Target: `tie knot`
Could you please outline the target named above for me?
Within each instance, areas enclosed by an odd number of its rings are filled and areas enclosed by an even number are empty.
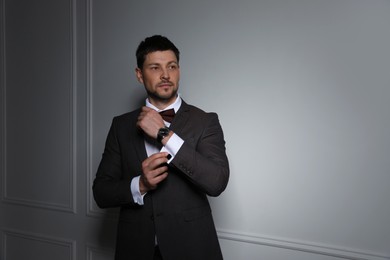
[[[163,111],[159,112],[159,113],[165,121],[170,123],[172,122],[175,115],[175,113],[174,109],[170,109]]]

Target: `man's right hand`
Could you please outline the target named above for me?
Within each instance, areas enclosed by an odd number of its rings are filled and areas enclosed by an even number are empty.
[[[139,115],[137,123],[137,127],[143,130],[144,133],[148,136],[154,139],[156,139],[157,138],[157,134],[159,129],[165,126],[163,120],[161,116],[158,112],[151,108],[144,106],[141,111]]]
[[[167,159],[168,153],[166,152],[160,152],[152,155],[146,159],[142,163],[142,174],[141,174],[139,186],[141,194],[144,194],[149,191],[157,188],[157,185],[165,179],[167,178],[168,174],[167,169],[168,171],[167,161],[168,163],[168,157]]]

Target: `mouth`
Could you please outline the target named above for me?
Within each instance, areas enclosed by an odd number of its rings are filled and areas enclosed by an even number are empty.
[[[173,84],[169,82],[166,82],[158,84],[158,87],[165,88],[173,86]]]

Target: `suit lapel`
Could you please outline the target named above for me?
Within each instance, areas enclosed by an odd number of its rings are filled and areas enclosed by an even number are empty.
[[[143,132],[139,129],[138,128],[130,127],[132,133],[130,140],[131,142],[130,149],[135,149],[136,152],[139,160],[142,162],[143,161],[147,158],[147,155],[145,145]],[[140,108],[134,115],[134,116],[131,121],[133,121],[129,124],[132,126],[136,125],[140,111]]]
[[[139,159],[141,162],[145,160],[147,157],[147,155],[145,145],[144,136],[142,132],[141,131],[137,131],[137,136],[134,141],[135,148]]]
[[[180,133],[181,129],[183,129],[186,124],[188,120],[190,115],[189,110],[190,112],[189,106],[183,100],[181,106],[176,115],[170,126],[170,128],[173,132]]]

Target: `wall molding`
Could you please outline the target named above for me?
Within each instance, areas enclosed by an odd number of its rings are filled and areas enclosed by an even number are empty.
[[[70,12],[69,26],[70,56],[71,65],[70,72],[70,77],[71,85],[69,89],[70,105],[69,103],[70,111],[70,120],[69,124],[70,136],[69,135],[70,143],[70,179],[69,183],[70,191],[69,204],[55,203],[50,203],[43,201],[31,200],[23,198],[11,197],[7,194],[7,155],[6,150],[7,144],[6,117],[7,119],[6,84],[6,60],[5,9],[5,1],[2,1],[2,17],[1,36],[2,46],[1,50],[2,74],[2,79],[0,87],[2,96],[2,120],[1,124],[2,130],[2,152],[1,156],[2,166],[1,172],[2,182],[2,201],[6,203],[25,206],[48,209],[56,211],[62,211],[76,213],[76,198],[77,200],[76,187],[76,147],[77,137],[76,139],[77,127],[76,123],[77,119],[77,109],[76,105],[77,93],[76,79],[77,69],[76,62],[77,58],[76,45],[76,36],[77,32],[76,27],[76,0],[69,0]]]
[[[92,11],[93,5],[92,0],[86,0],[87,9],[87,27],[86,25],[87,37],[86,51],[87,57],[87,77],[87,117],[87,142],[86,140],[87,148],[87,190],[87,207],[86,211],[88,216],[95,217],[100,217],[104,216],[104,211],[98,210],[94,207],[94,201],[92,192],[93,178],[93,161],[92,157],[93,153],[93,113],[93,93],[92,89],[93,79],[93,66],[92,68],[93,60],[93,48],[92,44],[93,34],[93,15],[92,17],[93,9]]]
[[[36,233],[22,231],[10,229],[3,229],[1,233],[2,233],[2,238],[3,242],[2,246],[1,255],[2,259],[6,259],[7,253],[7,239],[11,237],[19,238],[27,240],[36,241],[48,244],[49,245],[59,246],[68,248],[69,252],[69,260],[76,259],[76,241],[57,237],[48,236]]]
[[[6,151],[5,144],[6,139],[5,134],[5,87],[6,78],[5,67],[5,0],[0,0],[0,10],[1,14],[0,27],[0,42],[1,40],[0,49],[0,98],[1,102],[0,109],[0,148],[1,146],[0,155],[0,177],[1,183],[5,184],[5,155]],[[3,197],[4,187],[0,184],[0,188],[1,200]]]
[[[255,234],[251,234],[239,232],[220,229],[217,229],[219,239],[233,241],[237,242],[264,246],[309,253],[351,260],[389,260],[390,256],[379,254],[375,252],[359,251],[352,249],[321,244],[290,239],[284,238],[279,238],[263,236]]]
[[[93,171],[93,103],[93,0],[86,0],[87,5],[87,27],[87,42],[86,46],[87,60],[87,102],[87,114],[86,118],[87,122],[87,142],[86,140],[87,148],[87,188],[86,186],[87,194],[87,204],[86,215],[92,217],[102,218],[117,219],[118,213],[118,209],[102,209],[95,207],[95,204],[92,192],[92,187],[95,173]]]
[[[110,248],[103,248],[95,246],[87,245],[86,250],[87,260],[94,260],[94,257],[97,255],[108,257],[107,259],[113,259],[115,254],[115,250]]]

